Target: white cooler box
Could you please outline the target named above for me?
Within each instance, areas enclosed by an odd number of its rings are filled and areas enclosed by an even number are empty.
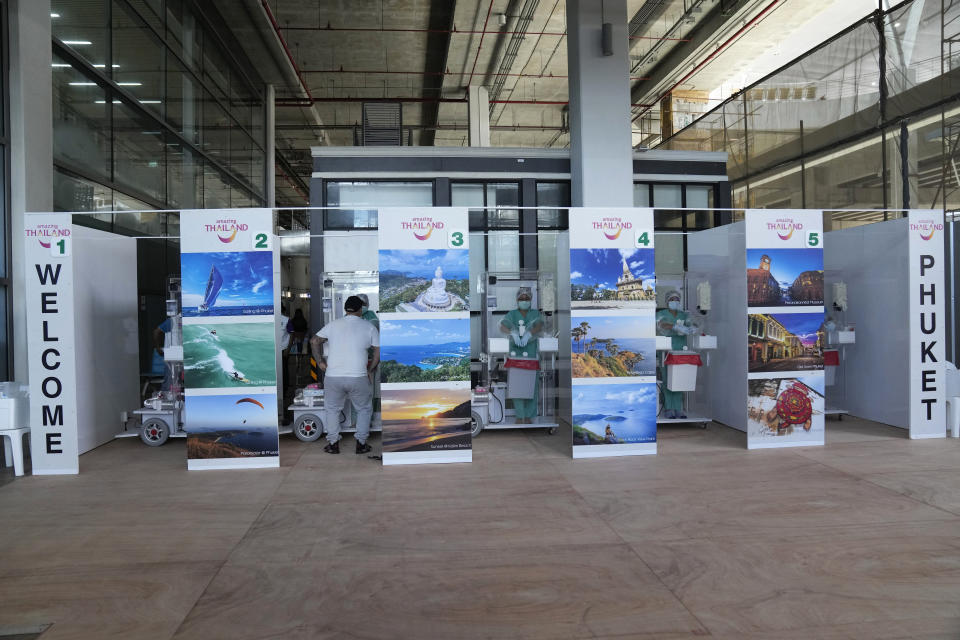
[[[667,374],[666,386],[669,391],[680,392],[695,391],[698,368],[703,365],[698,353],[687,351],[670,351],[665,359]]]

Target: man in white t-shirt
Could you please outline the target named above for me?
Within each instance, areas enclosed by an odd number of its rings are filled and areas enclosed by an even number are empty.
[[[344,405],[348,398],[357,410],[356,438],[356,454],[368,453],[371,449],[366,443],[369,433],[372,414],[373,376],[380,361],[379,332],[371,323],[362,319],[362,300],[356,296],[350,296],[344,304],[345,316],[324,326],[310,341],[314,356],[320,369],[325,372],[324,385],[324,414],[328,443],[323,449],[328,453],[339,454],[340,425],[339,417]],[[324,341],[329,343],[328,356],[325,362],[321,356],[321,348]],[[372,346],[372,357],[368,359],[368,351]]]

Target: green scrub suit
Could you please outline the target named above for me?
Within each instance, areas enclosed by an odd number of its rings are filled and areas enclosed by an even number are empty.
[[[370,322],[379,330],[380,326],[378,317],[374,312],[368,309],[362,313],[361,318]]]
[[[661,331],[660,323],[674,325],[677,320],[688,321],[688,314],[680,310],[675,317],[669,309],[662,309],[656,313],[657,334],[671,336],[671,350],[681,350],[686,347],[687,341],[686,335],[679,333],[672,329],[666,332]],[[683,411],[683,392],[675,392],[666,388],[666,367],[661,364],[660,371],[662,383],[662,391],[664,399],[663,409],[679,412]]]
[[[538,310],[532,309],[528,310],[525,318],[518,309],[513,309],[501,321],[501,325],[511,331],[519,331],[518,327],[521,319],[524,323],[528,335],[536,325],[541,324],[541,316]],[[518,398],[511,398],[517,419],[535,418],[537,416],[539,396],[539,384],[534,384],[534,397],[528,399]],[[516,344],[511,335],[509,339],[510,345],[510,358],[539,360],[538,349],[538,338],[532,335],[526,345],[522,347]]]

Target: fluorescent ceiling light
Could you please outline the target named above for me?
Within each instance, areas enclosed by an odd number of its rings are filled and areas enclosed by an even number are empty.
[[[138,102],[141,104],[161,104],[161,100],[139,100]],[[105,104],[105,100],[97,100],[94,104]],[[112,103],[115,104],[120,104],[123,103],[119,100],[113,100]]]
[[[52,63],[51,67],[56,68],[67,68],[71,67],[71,65],[67,63]]]
[[[60,16],[60,14],[58,13],[51,13],[50,16],[52,18],[59,18]]]
[[[91,45],[93,42],[86,40],[63,40],[63,44],[75,46],[82,46]]]
[[[96,86],[96,82],[70,82],[69,85],[72,86]]]
[[[142,86],[142,82],[117,82],[118,86]]]
[[[107,102],[104,100],[99,100],[95,101],[95,104],[104,104]],[[115,104],[119,104],[121,103],[120,100],[113,100],[112,103]]]
[[[161,100],[140,100],[139,102],[142,104],[161,104]]]
[[[93,67],[98,68],[104,68],[107,66],[104,64],[94,64]],[[118,64],[111,64],[112,68],[118,68],[121,66]]]

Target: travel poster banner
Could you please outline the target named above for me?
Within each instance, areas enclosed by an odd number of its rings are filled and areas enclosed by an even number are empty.
[[[27,325],[30,408],[29,425],[14,425],[30,427],[30,452],[33,475],[78,474],[77,382],[73,301],[74,297],[73,280],[72,225],[71,214],[27,213],[24,226],[25,292]]]
[[[824,348],[826,337],[824,326],[823,214],[818,210],[748,210],[745,217],[746,227],[748,369],[747,428],[749,449],[820,445],[824,444]]]
[[[656,454],[657,400],[655,329],[656,284],[653,215],[652,209],[583,208],[570,211],[572,423],[573,458]]]
[[[185,411],[188,470],[279,467],[277,391],[276,324],[279,284],[275,282],[273,215],[270,209],[183,210],[180,221]]]
[[[909,245],[909,262],[910,408],[910,438],[943,438],[946,433],[945,335],[946,313],[944,215],[938,211],[914,210],[908,213]]]
[[[466,208],[388,208],[379,210],[379,283],[381,362],[380,366],[383,458],[384,465],[465,462],[472,462],[470,364],[470,330],[469,307],[470,291],[468,217]]]

